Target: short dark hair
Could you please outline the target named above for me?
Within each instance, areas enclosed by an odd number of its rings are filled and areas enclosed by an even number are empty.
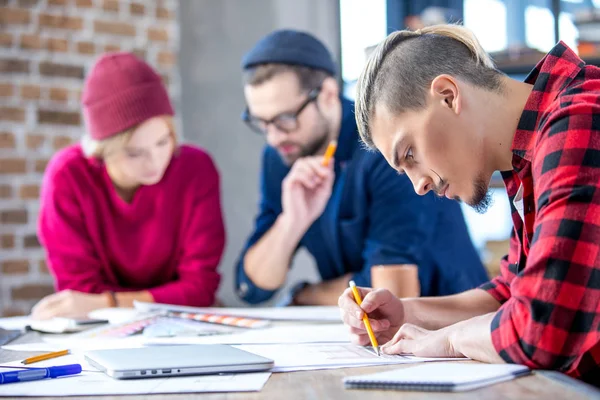
[[[243,85],[258,86],[283,73],[290,72],[294,74],[297,78],[301,89],[308,91],[316,88],[328,77],[334,77],[331,73],[323,70],[310,68],[304,66],[272,63],[267,64],[262,64],[246,69],[243,75]]]

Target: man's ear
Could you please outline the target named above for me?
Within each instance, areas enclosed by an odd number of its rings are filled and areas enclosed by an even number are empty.
[[[322,101],[327,105],[331,105],[337,101],[339,101],[339,94],[340,92],[338,82],[332,77],[327,77],[322,83],[320,96]]]
[[[430,96],[433,98],[434,102],[445,108],[450,110],[456,114],[460,114],[461,110],[461,98],[458,83],[454,77],[444,74],[436,77],[432,82],[430,88]]]

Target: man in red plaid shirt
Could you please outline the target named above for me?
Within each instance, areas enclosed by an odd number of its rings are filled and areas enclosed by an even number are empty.
[[[368,344],[369,340],[361,319],[366,311],[386,353],[412,353],[418,356],[467,357],[486,362],[523,364],[535,369],[555,369],[582,380],[600,386],[600,69],[586,64],[561,41],[540,62],[524,82],[513,80],[499,72],[470,31],[456,25],[441,25],[414,32],[401,31],[391,34],[374,52],[360,78],[357,87],[356,115],[361,137],[365,144],[380,151],[392,167],[409,176],[417,193],[424,194],[432,190],[440,195],[464,201],[483,213],[489,204],[488,185],[494,171],[501,171],[510,200],[514,227],[508,256],[503,260],[500,276],[479,288],[456,295],[436,298],[397,299],[385,290],[361,289],[364,300],[359,308],[348,289],[339,299],[343,320],[349,326],[355,343]]]

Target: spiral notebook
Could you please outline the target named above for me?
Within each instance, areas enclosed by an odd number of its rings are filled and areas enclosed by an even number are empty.
[[[368,375],[346,377],[343,381],[346,389],[366,389],[443,392],[466,391],[510,380],[529,374],[531,371],[525,366],[509,364],[471,364],[449,363],[429,363],[419,366],[394,370]]]

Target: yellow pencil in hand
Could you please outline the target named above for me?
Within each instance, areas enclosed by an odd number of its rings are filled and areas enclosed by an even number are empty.
[[[322,163],[323,166],[327,167],[337,148],[337,142],[336,140],[332,140],[328,145],[328,146],[324,155],[324,157]]]
[[[378,356],[380,356],[380,351],[378,343],[370,324],[368,317],[366,313],[364,313],[363,320],[369,337],[373,348]],[[354,281],[350,281],[349,284],[354,296],[356,302],[360,307],[362,300],[359,292]]]

